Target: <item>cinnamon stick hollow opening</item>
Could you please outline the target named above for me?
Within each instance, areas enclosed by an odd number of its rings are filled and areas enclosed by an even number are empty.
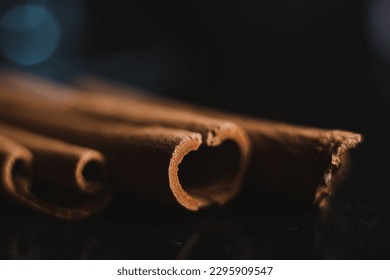
[[[11,174],[14,184],[19,185],[27,186],[30,183],[32,175],[29,166],[29,164],[21,158],[17,158],[11,163],[12,165]]]
[[[61,186],[50,181],[47,181],[40,184],[34,184],[32,187],[31,193],[42,200],[47,201],[60,207],[72,209],[84,204],[88,204],[88,200],[92,200],[97,197],[101,196],[108,191],[106,188],[106,162],[104,156],[98,152],[91,150],[83,149],[83,153],[78,154],[77,161],[72,163],[72,172],[67,172],[68,176],[74,177],[71,179],[72,185],[65,184]]]
[[[349,151],[363,141],[363,136],[354,133],[339,131],[336,130],[328,132],[329,137],[333,137],[335,143],[330,148],[329,156],[324,173],[316,190],[314,204],[319,206],[320,209],[327,207],[330,199],[334,193],[339,184],[342,179],[349,172],[350,158]]]
[[[6,187],[15,190],[16,192],[21,191],[27,191],[32,180],[32,172],[30,167],[30,163],[25,160],[24,158],[20,157],[9,157],[7,161],[4,174],[6,183]]]
[[[220,139],[220,142],[212,144],[208,143],[202,143],[201,138],[188,138],[177,146],[171,158],[169,169],[169,179],[172,192],[178,202],[189,210],[195,211],[206,206],[215,205],[223,205],[236,195],[240,187],[246,167],[249,146],[242,145],[240,137],[236,138],[232,138]]]
[[[95,153],[89,152],[91,153],[87,153],[81,158],[76,167],[75,178],[78,185],[83,192],[90,193],[96,193],[100,191],[103,187],[106,176],[105,160],[100,153]]]
[[[183,187],[189,194],[202,197],[205,196],[212,200],[213,196],[217,196],[215,200],[217,200],[219,190],[226,188],[229,184],[238,174],[240,167],[240,151],[237,143],[231,140],[226,140],[216,147],[202,146],[195,152],[193,151],[188,154],[179,165],[179,179]]]
[[[82,176],[84,181],[89,182],[93,184],[102,180],[102,176],[101,171],[102,173],[102,167],[100,162],[96,160],[92,160],[88,162],[83,166],[81,173]]]

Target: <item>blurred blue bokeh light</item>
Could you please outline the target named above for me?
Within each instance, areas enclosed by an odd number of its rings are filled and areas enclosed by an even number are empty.
[[[27,4],[17,6],[5,13],[0,20],[0,33],[1,39],[0,44],[2,55],[15,64],[24,65],[33,65],[44,61],[51,57],[57,48],[61,37],[61,31],[58,23],[56,19],[50,11],[44,7],[36,5]]]
[[[368,19],[368,33],[369,41],[372,47],[376,54],[389,64],[390,62],[390,0],[372,0],[368,2],[369,6],[368,10],[369,14]]]

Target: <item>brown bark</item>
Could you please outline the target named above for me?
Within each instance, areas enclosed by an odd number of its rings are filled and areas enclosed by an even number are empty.
[[[32,176],[33,164],[33,155],[24,147],[10,139],[0,135],[0,164],[1,180],[0,185],[4,195],[6,197],[25,207],[41,213],[63,219],[81,219],[87,217],[103,208],[111,200],[111,192],[105,192],[104,195],[97,195],[91,198],[86,199],[84,198],[80,201],[72,197],[73,201],[66,201],[65,196],[62,196],[60,201],[51,199],[47,199],[47,196],[42,196],[34,190],[31,186],[33,175]]]
[[[238,191],[246,168],[249,149],[248,141],[244,132],[232,123],[201,117],[189,120],[188,129],[193,128],[201,133],[181,129],[165,128],[158,124],[152,122],[125,124],[120,124],[95,119],[67,108],[65,100],[58,101],[53,98],[45,98],[27,93],[36,90],[41,93],[50,93],[35,85],[25,88],[21,85],[21,81],[15,84],[3,80],[0,86],[0,120],[73,143],[99,150],[106,156],[112,181],[125,188],[135,192],[172,203],[178,203],[190,210],[194,210],[214,204],[221,205],[230,200]],[[59,87],[52,86],[51,91],[55,97],[56,91],[60,91]],[[144,114],[153,113],[150,109]],[[179,123],[181,116],[177,116]]]
[[[27,193],[30,187],[32,176],[31,166],[32,162],[32,155],[27,149],[13,141],[1,135],[0,136],[0,165],[1,177],[0,184],[3,192],[13,195],[18,196],[16,195]]]
[[[199,132],[206,143],[212,142],[213,136],[218,134],[218,125],[205,127],[204,123],[211,119],[215,124],[223,122],[237,124],[247,132],[252,146],[250,157],[250,175],[255,178],[256,184],[263,189],[268,189],[273,192],[283,194],[295,199],[300,199],[321,206],[326,206],[329,197],[334,193],[336,185],[345,177],[347,164],[348,152],[362,141],[362,136],[356,133],[339,130],[333,130],[313,128],[236,115],[215,110],[187,104],[164,98],[132,88],[112,84],[95,79],[85,79],[78,84],[84,89],[80,92],[71,90],[67,87],[54,86],[46,81],[15,74],[8,76],[7,80],[25,88],[40,88],[36,93],[50,99],[50,92],[56,89],[60,99],[76,111],[95,118],[138,125],[152,124],[170,127],[191,129]]]
[[[33,170],[34,181],[47,186],[52,185],[64,189],[74,190],[87,194],[95,194],[102,190],[103,185],[106,181],[106,165],[104,157],[100,152],[90,149],[74,145],[58,140],[33,133],[29,131],[14,127],[0,122],[0,133],[8,138],[13,140],[27,148],[33,155],[34,159]]]
[[[147,106],[154,106],[154,111],[161,107],[185,112],[196,113],[233,122],[244,128],[248,135],[252,146],[252,152],[249,165],[250,173],[260,187],[276,193],[284,194],[297,199],[301,199],[322,207],[326,205],[330,196],[334,193],[335,188],[345,175],[348,162],[347,157],[348,152],[363,140],[360,134],[346,131],[322,129],[293,125],[238,115],[192,105],[169,99],[164,98],[132,88],[112,84],[97,79],[85,78],[78,83],[85,90],[83,95],[73,97],[73,107],[80,111],[112,119],[131,120],[129,108]]]

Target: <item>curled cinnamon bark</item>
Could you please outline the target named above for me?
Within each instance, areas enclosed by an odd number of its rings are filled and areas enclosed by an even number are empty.
[[[337,183],[345,177],[348,160],[348,152],[363,140],[360,134],[344,131],[313,128],[287,124],[231,114],[207,108],[199,107],[168,99],[119,85],[115,85],[95,79],[85,79],[80,83],[84,90],[80,92],[71,91],[66,87],[55,87],[46,81],[14,74],[7,77],[8,81],[26,88],[40,88],[36,93],[50,99],[49,93],[56,88],[61,100],[76,111],[95,118],[114,121],[120,121],[138,125],[147,123],[194,130],[200,133],[205,143],[212,142],[213,137],[218,135],[218,124],[225,123],[236,124],[244,129],[249,137],[252,148],[250,156],[250,174],[261,188],[268,189],[272,192],[283,194],[323,207],[327,204],[329,198],[334,192]],[[217,125],[209,126],[210,122]]]
[[[244,128],[248,135],[252,146],[249,168],[251,176],[255,178],[258,185],[273,192],[287,195],[293,198],[300,199],[320,207],[325,207],[339,182],[343,179],[348,161],[347,157],[349,150],[357,146],[362,140],[362,136],[356,133],[339,130],[328,130],[294,125],[237,115],[192,105],[146,93],[136,89],[114,84],[91,78],[85,78],[78,82],[85,90],[83,95],[74,96],[73,106],[78,110],[106,117],[124,118],[124,111],[135,106],[152,106],[156,109],[160,107],[187,112],[196,113],[233,122]],[[106,109],[99,112],[93,109],[101,105]],[[86,106],[88,100],[93,100],[91,107]]]
[[[27,192],[30,186],[32,178],[31,164],[32,162],[32,155],[27,149],[13,141],[1,135],[0,136],[0,172],[1,177],[0,184],[3,192],[10,194],[16,194],[23,193]]]
[[[43,136],[21,129],[0,122],[0,133],[8,138],[13,140],[27,148],[32,153],[34,158],[33,171],[34,178],[41,184],[76,190],[82,193],[91,194],[95,194],[102,190],[106,175],[106,165],[104,157],[100,152],[90,149],[69,144],[65,142]]]
[[[5,137],[0,135],[0,162],[1,180],[0,185],[5,196],[9,197],[16,202],[32,210],[61,219],[68,219],[72,220],[85,218],[102,209],[111,200],[111,192],[105,192],[103,196],[95,196],[91,198],[85,199],[80,203],[75,198],[71,201],[66,201],[63,196],[60,201],[46,200],[47,197],[43,197],[33,191],[31,186],[33,175],[32,176],[33,164],[33,156],[26,148],[15,142]]]
[[[0,119],[7,122],[53,137],[84,146],[99,150],[106,156],[112,181],[126,189],[161,200],[171,203],[178,203],[188,209],[193,210],[215,204],[220,205],[229,201],[239,191],[247,162],[249,147],[245,133],[234,124],[227,122],[216,122],[216,126],[210,119],[209,125],[214,129],[209,133],[205,131],[203,135],[199,133],[181,129],[165,128],[158,126],[139,126],[107,122],[91,118],[68,108],[67,103],[24,94],[30,90],[3,81],[0,88]],[[6,94],[12,91],[12,95]]]

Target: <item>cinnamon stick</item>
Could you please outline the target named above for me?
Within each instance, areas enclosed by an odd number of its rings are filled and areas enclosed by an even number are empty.
[[[0,169],[1,181],[0,179],[1,192],[17,196],[27,192],[30,186],[32,177],[31,167],[32,159],[32,155],[27,149],[13,141],[1,135],[0,136]]]
[[[199,133],[181,129],[166,128],[159,126],[138,126],[126,124],[117,124],[91,118],[66,107],[66,102],[25,94],[39,87],[24,88],[3,80],[0,85],[0,119],[5,122],[11,123],[46,135],[84,146],[99,150],[106,156],[110,173],[113,182],[122,187],[141,194],[171,203],[178,203],[188,209],[193,210],[215,204],[220,205],[226,203],[238,192],[245,170],[249,149],[245,133],[235,125],[228,122],[215,122],[211,119],[204,127],[204,137]],[[215,134],[206,132],[206,125],[216,129]],[[56,94],[55,85],[52,92]],[[194,122],[194,126],[200,125]]]
[[[36,134],[29,131],[14,127],[0,122],[0,133],[8,138],[13,140],[27,148],[34,156],[33,175],[36,181],[42,185],[53,186],[77,191],[88,194],[95,194],[102,190],[105,181],[106,165],[105,160],[102,154],[98,151],[74,145],[55,139]]]
[[[103,81],[99,79],[88,78],[78,81],[85,90],[83,95],[75,96],[73,102],[73,107],[80,111],[110,119],[125,119],[131,121],[129,108],[145,106],[152,107],[156,110],[160,107],[175,110],[200,114],[233,122],[244,128],[248,135],[252,146],[252,152],[249,165],[250,173],[256,180],[258,185],[275,193],[284,194],[296,199],[300,199],[321,207],[325,207],[329,199],[333,194],[337,185],[345,176],[348,159],[348,152],[362,141],[362,136],[357,133],[339,130],[321,129],[288,124],[233,114],[189,104],[161,97],[132,88]]]
[[[5,196],[25,207],[41,213],[63,219],[81,219],[89,216],[98,211],[107,204],[111,197],[111,193],[105,193],[103,197],[98,196],[87,200],[87,202],[78,203],[74,201],[69,205],[58,204],[54,202],[41,197],[33,192],[31,186],[33,175],[32,176],[33,164],[33,155],[24,147],[10,139],[0,135],[0,163],[1,179],[0,186]]]

